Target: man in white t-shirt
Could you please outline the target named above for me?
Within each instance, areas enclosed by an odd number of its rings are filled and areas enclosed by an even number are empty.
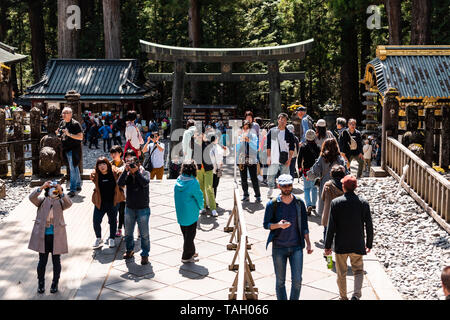
[[[267,163],[268,167],[267,178],[269,187],[268,198],[272,197],[274,186],[275,188],[275,180],[278,174],[290,174],[290,164],[294,155],[295,145],[295,140],[292,132],[286,129],[288,119],[288,115],[284,113],[280,113],[278,116],[278,126],[271,129],[267,135]]]
[[[162,180],[164,173],[164,149],[165,147],[163,142],[159,142],[160,137],[157,131],[155,131],[149,136],[147,141],[143,149],[144,153],[148,152],[150,157],[151,162],[153,167],[150,173],[150,178],[152,181],[155,176],[157,180]]]

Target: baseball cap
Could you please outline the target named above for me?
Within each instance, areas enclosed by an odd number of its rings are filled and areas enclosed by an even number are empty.
[[[316,124],[317,127],[326,127],[326,121],[323,119],[319,119]]]
[[[297,107],[296,112],[302,111],[306,111],[306,108],[303,106],[299,106],[301,107]]]
[[[286,185],[293,184],[293,179],[291,175],[289,174],[283,174],[278,177],[277,182],[280,185]]]
[[[341,182],[346,189],[352,190],[356,189],[357,185],[357,181],[356,177],[355,177],[351,175],[346,175],[345,177],[341,179]]]
[[[306,140],[310,141],[314,141],[316,137],[315,131],[311,129],[308,129],[305,135],[306,139]]]

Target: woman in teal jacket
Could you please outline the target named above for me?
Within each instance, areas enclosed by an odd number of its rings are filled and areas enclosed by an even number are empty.
[[[204,201],[202,192],[200,188],[200,184],[196,178],[197,166],[194,160],[188,160],[182,164],[181,170],[181,174],[178,178],[174,188],[175,204],[177,220],[180,225],[184,240],[182,259],[180,260],[184,263],[195,262],[197,255],[195,251],[194,239],[196,234],[197,223],[199,215],[199,211],[203,209]]]

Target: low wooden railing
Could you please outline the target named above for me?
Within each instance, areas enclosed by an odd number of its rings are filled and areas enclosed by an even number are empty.
[[[237,274],[229,291],[229,300],[257,300],[258,296],[258,289],[254,286],[256,285],[250,272],[255,270],[255,266],[251,260],[248,251],[252,246],[248,244],[247,229],[244,214],[240,200],[240,196],[237,184],[234,189],[234,204],[232,212],[224,229],[225,232],[232,232],[229,243],[226,248],[229,250],[237,250],[229,267],[230,272],[231,271],[237,270]],[[239,264],[235,263],[238,258]]]
[[[386,169],[390,175],[400,181],[400,177],[402,174],[402,168],[406,165],[410,165],[405,176],[405,181],[403,185],[413,198],[423,207],[425,211],[433,217],[446,231],[450,233],[450,182],[438,173],[426,163],[395,139],[391,137],[387,137],[386,142]]]

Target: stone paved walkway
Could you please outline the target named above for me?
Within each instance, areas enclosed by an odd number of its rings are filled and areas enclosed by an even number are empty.
[[[176,220],[173,196],[173,180],[151,181],[150,196],[151,201],[150,236],[151,241],[150,264],[145,266],[140,265],[140,243],[136,240],[135,257],[128,262],[121,258],[124,251],[124,240],[116,239],[117,247],[92,250],[91,246],[95,238],[92,228],[93,205],[90,200],[93,187],[91,182],[84,181],[82,193],[74,198],[74,205],[65,213],[69,239],[69,254],[62,257],[63,270],[60,283],[60,292],[54,296],[47,292],[39,296],[35,293],[37,285],[36,276],[37,254],[27,249],[28,240],[36,210],[24,195],[24,200],[0,226],[0,271],[0,299],[156,299],[174,300],[179,299],[228,299],[228,291],[237,273],[227,270],[235,252],[225,249],[231,235],[223,231],[233,205],[233,178],[221,178],[217,197],[219,217],[201,216],[195,242],[200,261],[192,264],[181,264],[182,235]],[[270,245],[266,251],[265,246],[268,233],[262,226],[267,187],[261,187],[263,204],[254,203],[253,191],[250,186],[250,202],[243,203],[248,230],[249,238],[252,248],[249,253],[257,269],[252,274],[259,292],[259,300],[275,299],[275,280]],[[323,248],[319,240],[323,236],[319,217],[313,215],[309,219],[310,236],[314,250],[313,254],[304,256],[303,281],[300,299],[329,300],[338,298],[335,269],[328,270],[322,255]],[[365,257],[365,273],[362,299],[402,299],[392,284],[374,255],[370,254]],[[348,296],[353,292],[353,278],[349,269],[348,278]],[[106,216],[101,228],[105,240],[108,233]],[[47,268],[47,284],[51,281],[51,261]],[[290,271],[288,266],[286,288],[290,291]],[[301,185],[296,182],[294,192],[301,196]]]

